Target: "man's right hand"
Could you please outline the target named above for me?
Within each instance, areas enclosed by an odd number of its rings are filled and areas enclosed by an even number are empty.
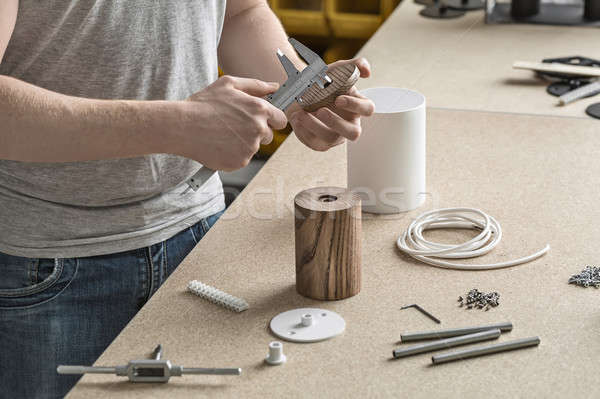
[[[253,79],[223,76],[205,89],[190,96],[186,102],[180,102],[182,112],[179,115],[179,135],[181,139],[178,154],[198,161],[211,169],[227,171],[235,170],[246,166],[262,144],[269,144],[273,137],[272,129],[283,129],[287,123],[286,114],[262,98],[276,91],[279,87],[279,83],[271,83]]]

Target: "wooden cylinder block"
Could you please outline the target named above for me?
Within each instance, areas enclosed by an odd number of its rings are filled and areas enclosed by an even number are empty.
[[[296,291],[304,296],[321,300],[337,300],[350,297],[359,293],[361,286],[361,202],[358,196],[344,188],[332,187],[321,187],[304,190],[295,196],[295,244],[296,266]]]
[[[327,74],[333,82],[323,89],[316,84],[311,85],[300,98],[299,103],[304,110],[308,112],[313,112],[322,107],[327,107],[331,109],[335,109],[335,101],[338,96],[345,94],[351,89],[360,77],[360,72],[354,64],[343,64],[328,69]]]

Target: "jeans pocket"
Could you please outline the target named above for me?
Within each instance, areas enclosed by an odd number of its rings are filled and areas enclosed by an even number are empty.
[[[19,257],[0,253],[0,290],[0,308],[13,308],[26,307],[39,304],[55,297],[69,285],[74,277],[77,269],[77,259],[48,259]]]

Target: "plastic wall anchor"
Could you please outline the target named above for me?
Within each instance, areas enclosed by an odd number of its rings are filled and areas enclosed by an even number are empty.
[[[268,355],[265,359],[265,362],[271,365],[279,365],[286,362],[286,357],[283,353],[283,346],[281,342],[277,341],[274,341],[269,344],[269,351]]]

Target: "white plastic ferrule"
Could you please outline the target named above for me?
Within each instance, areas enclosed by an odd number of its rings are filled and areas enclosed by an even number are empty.
[[[275,365],[281,364],[286,361],[286,357],[283,353],[283,346],[281,342],[277,341],[274,341],[269,344],[269,351],[268,355],[265,360],[268,364]]]
[[[301,324],[306,327],[311,326],[313,323],[314,319],[313,319],[312,315],[307,313],[301,316]]]

